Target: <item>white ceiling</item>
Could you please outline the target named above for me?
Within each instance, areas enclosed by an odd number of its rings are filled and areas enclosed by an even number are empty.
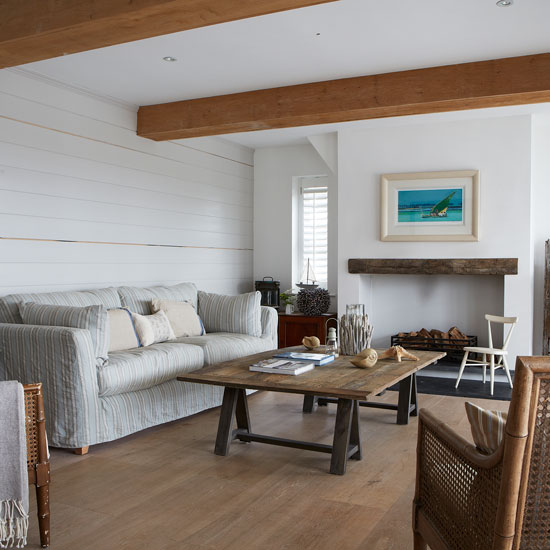
[[[341,0],[332,3],[197,29],[24,65],[24,69],[98,94],[137,106],[315,81],[550,51],[550,0],[518,0],[509,8],[498,8],[493,0]],[[237,134],[226,138],[255,147],[253,132],[242,139]],[[282,136],[286,131],[291,139],[301,130],[287,129],[273,135]],[[179,61],[172,63],[161,60],[165,56],[175,56]]]

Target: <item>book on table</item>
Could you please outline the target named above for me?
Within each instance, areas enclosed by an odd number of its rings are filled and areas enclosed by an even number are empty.
[[[305,353],[301,352],[281,352],[274,355],[275,358],[283,358],[288,359],[293,361],[297,361],[312,362],[314,365],[319,366],[332,362],[335,358],[335,356],[331,354]]]
[[[315,365],[311,362],[307,363],[303,361],[293,361],[285,359],[278,359],[274,358],[261,361],[250,366],[248,370],[253,371],[274,374],[298,375],[314,369]]]

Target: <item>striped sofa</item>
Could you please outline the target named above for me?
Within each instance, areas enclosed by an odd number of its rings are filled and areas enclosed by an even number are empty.
[[[149,314],[151,298],[192,302],[201,314],[200,294],[191,282],[177,285],[146,288],[124,287],[38,294],[22,294],[0,297],[0,380],[16,379],[23,383],[42,382],[43,387],[49,443],[53,446],[76,449],[116,439],[146,428],[178,419],[221,404],[222,388],[176,381],[176,375],[198,369],[204,365],[277,348],[277,313],[271,308],[261,307],[261,337],[231,332],[211,332],[205,322],[207,334],[199,337],[183,338],[146,347],[110,353],[106,365],[97,367],[89,330],[54,326],[23,325],[17,305],[23,302],[77,306],[102,305],[108,309],[125,307],[137,313]],[[232,326],[229,318],[225,325]]]

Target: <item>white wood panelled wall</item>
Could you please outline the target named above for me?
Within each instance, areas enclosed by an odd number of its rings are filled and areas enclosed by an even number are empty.
[[[214,138],[159,143],[137,137],[135,132],[136,114],[133,109],[35,77],[17,69],[0,70],[0,295],[17,292],[95,288],[124,284],[143,286],[159,283],[195,282],[200,290],[231,294],[252,290],[253,151],[247,148]]]

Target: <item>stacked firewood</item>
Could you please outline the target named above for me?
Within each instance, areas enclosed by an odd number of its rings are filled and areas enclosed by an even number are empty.
[[[435,329],[429,331],[423,327],[420,331],[414,331],[407,333],[401,332],[396,336],[406,342],[409,341],[412,343],[425,345],[425,349],[436,348],[442,345],[449,349],[462,349],[469,341],[468,336],[461,331],[456,326],[452,326],[447,332]]]

